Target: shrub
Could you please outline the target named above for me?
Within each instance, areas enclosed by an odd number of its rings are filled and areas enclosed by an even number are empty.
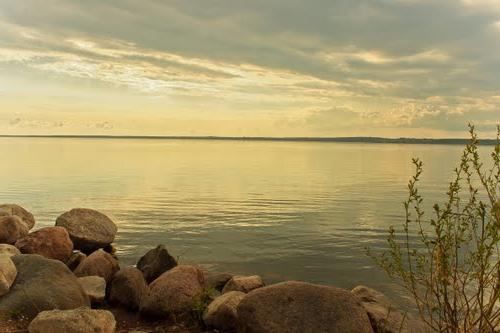
[[[497,142],[491,155],[491,166],[484,165],[480,159],[477,136],[473,126],[469,124],[470,143],[465,147],[459,165],[454,171],[454,177],[449,186],[444,204],[433,206],[432,218],[428,218],[424,212],[423,198],[420,194],[418,187],[424,164],[418,159],[414,159],[415,173],[408,183],[408,197],[404,204],[405,220],[401,229],[389,228],[388,249],[380,256],[370,254],[380,267],[399,282],[414,298],[420,317],[432,331],[453,333],[462,332],[493,332],[500,327],[500,257],[499,242],[500,218],[500,125],[497,129]]]

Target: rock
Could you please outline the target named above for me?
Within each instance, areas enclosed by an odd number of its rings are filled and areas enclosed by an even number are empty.
[[[23,222],[21,218],[17,216],[0,216],[0,243],[14,244],[18,239],[26,236],[29,232],[27,225]]]
[[[15,245],[23,254],[38,254],[50,259],[54,259],[66,262],[72,254],[73,248],[73,244],[66,229],[61,227],[45,227],[29,234],[26,236],[18,240]]]
[[[10,257],[21,254],[21,252],[15,246],[8,244],[0,244],[0,255],[6,255]]]
[[[113,258],[110,254],[101,249],[99,249],[91,254],[81,262],[78,266],[74,271],[74,274],[79,277],[88,276],[99,276],[105,279],[106,283],[110,282],[116,272],[119,271],[119,265],[117,260]]]
[[[227,282],[234,276],[228,273],[217,273],[213,274],[209,273],[204,273],[205,281],[205,288],[208,289],[214,289],[218,291],[222,291],[222,290],[227,283]]]
[[[88,297],[92,304],[98,304],[103,303],[106,295],[106,282],[103,277],[95,276],[87,276],[83,277],[79,277],[78,280],[79,284],[81,285],[85,293]]]
[[[12,261],[10,256],[4,254],[0,256],[0,297],[8,293],[17,276],[17,271],[16,267]]]
[[[164,273],[150,284],[148,292],[144,296],[141,301],[140,308],[141,313],[153,316],[165,316],[169,314],[186,313],[193,310],[195,303],[202,293],[204,284],[203,273],[197,267],[185,265],[180,265]]]
[[[223,294],[230,291],[239,291],[247,293],[253,290],[265,286],[260,276],[254,275],[256,276],[235,276],[230,279],[225,285],[222,291]]]
[[[84,306],[91,306],[88,298],[81,287],[73,273],[60,261],[50,259],[37,255],[18,255],[11,258],[17,269],[18,274],[11,288],[9,293],[0,298],[0,315],[5,314],[11,317],[23,316],[29,318],[35,317],[40,311],[58,309],[72,309]]]
[[[82,208],[76,208],[64,213],[56,219],[56,226],[60,226],[66,228],[74,244],[74,248],[81,250],[84,252],[91,252],[99,248],[101,248],[111,244],[114,240],[117,230],[115,223],[107,216],[95,210]]]
[[[238,326],[240,331],[248,333],[258,332],[263,333],[279,333],[283,332],[292,333],[314,332],[371,333],[373,332],[369,319],[364,309],[350,292],[342,289],[326,286],[311,284],[303,282],[289,281],[256,289],[247,294],[240,303],[237,310],[238,316]]]
[[[203,320],[206,325],[223,331],[234,331],[237,327],[237,307],[246,294],[238,291],[230,291],[218,297],[208,305],[203,314]]]
[[[168,252],[164,245],[158,245],[156,248],[149,251],[142,257],[140,259],[137,264],[137,268],[142,271],[147,282],[150,283],[157,278],[162,274],[167,271],[177,266],[177,262]]]
[[[116,323],[115,318],[111,312],[104,310],[95,310],[83,308],[71,310],[62,310],[44,311],[38,314],[36,318],[31,322],[28,328],[29,333],[91,333],[115,333]]]
[[[22,207],[18,205],[14,204],[1,204],[0,207],[0,216],[18,216],[25,224],[28,228],[30,230],[34,227],[35,223],[34,215]]]
[[[74,271],[85,258],[87,258],[87,255],[79,251],[74,251],[66,263],[66,264],[70,270]]]
[[[356,286],[351,292],[362,304],[369,316],[374,331],[378,333],[419,333],[427,331],[425,324],[411,314],[406,314],[394,307],[386,296],[376,290],[363,286]]]
[[[119,304],[132,310],[138,309],[142,298],[147,291],[148,286],[141,271],[134,267],[130,266],[117,272],[112,280],[109,292],[109,300],[110,302]]]

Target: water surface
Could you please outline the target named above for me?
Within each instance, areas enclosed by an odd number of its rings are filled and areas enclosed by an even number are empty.
[[[242,274],[259,274],[269,282],[292,279],[328,284],[348,288],[363,284],[376,288],[399,300],[400,296],[393,283],[366,256],[364,248],[381,249],[385,247],[388,226],[401,224],[403,220],[402,202],[405,198],[407,181],[414,171],[410,158],[418,156],[426,162],[421,191],[429,202],[442,199],[462,147],[452,145],[426,145],[294,142],[118,139],[0,138],[0,153],[4,160],[0,164],[0,202],[20,203],[34,213],[38,227],[53,225],[57,216],[73,207],[86,207],[100,210],[114,217],[119,227],[116,244],[122,265],[135,264],[140,255],[161,242],[183,263],[197,263],[211,271],[226,271]]]

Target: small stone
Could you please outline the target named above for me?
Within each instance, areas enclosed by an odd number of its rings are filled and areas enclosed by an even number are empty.
[[[13,244],[19,239],[28,235],[29,231],[27,225],[23,222],[21,218],[17,216],[0,216],[0,243]]]
[[[27,226],[29,230],[33,228],[35,224],[35,220],[33,214],[28,211],[24,208],[16,204],[1,204],[0,207],[0,216],[18,216],[25,224]]]
[[[218,297],[209,304],[203,314],[203,320],[206,325],[223,331],[232,331],[237,329],[237,307],[246,294],[238,291],[230,291]]]
[[[99,304],[103,303],[105,298],[106,292],[106,282],[103,277],[95,276],[86,276],[84,277],[78,277],[78,281],[91,302],[91,303],[95,304]]]
[[[74,274],[79,277],[88,276],[99,276],[105,279],[106,283],[110,282],[116,272],[119,271],[119,266],[118,261],[114,258],[108,253],[101,249],[99,249],[91,254],[81,262],[78,266],[74,271]]]
[[[137,264],[137,268],[142,271],[147,282],[150,283],[157,278],[162,274],[167,271],[177,266],[177,261],[171,256],[167,250],[164,245],[158,245],[156,248],[149,251],[142,257],[140,259]]]
[[[87,255],[79,251],[74,251],[66,263],[66,264],[70,270],[74,271],[85,258],[87,258]]]
[[[38,254],[50,259],[59,260],[63,262],[67,261],[71,255],[73,250],[73,244],[66,229],[59,227],[45,227],[29,234],[26,236],[16,241],[16,246],[23,254]]]
[[[17,275],[17,269],[15,265],[11,260],[10,256],[4,254],[0,256],[0,297],[8,293],[11,287],[14,282]]]
[[[111,312],[104,310],[95,310],[84,308],[79,308],[72,310],[60,310],[44,311],[38,314],[36,318],[31,322],[28,328],[29,333],[91,333],[115,333],[116,323],[115,318]]]
[[[239,291],[247,293],[255,289],[260,288],[264,286],[264,284],[260,276],[255,275],[253,276],[235,276],[230,279],[226,284],[223,289],[222,294],[226,293],[230,291]]]
[[[130,266],[117,272],[112,280],[109,293],[109,298],[110,302],[119,304],[132,310],[138,309],[142,298],[147,291],[148,287],[141,271],[134,267]]]
[[[19,249],[12,245],[8,244],[0,244],[0,255],[6,255],[10,257],[21,254],[21,253],[19,250]]]
[[[218,291],[222,291],[222,290],[227,283],[227,282],[234,276],[228,273],[204,273],[205,279],[205,288],[208,289],[214,289]]]

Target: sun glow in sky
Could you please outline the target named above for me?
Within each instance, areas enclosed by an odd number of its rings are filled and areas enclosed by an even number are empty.
[[[246,1],[224,0],[45,0],[0,0],[0,134],[81,134],[287,136],[366,136],[463,137],[468,121],[474,122],[485,136],[493,135],[495,125],[500,122],[500,0],[256,0]]]

